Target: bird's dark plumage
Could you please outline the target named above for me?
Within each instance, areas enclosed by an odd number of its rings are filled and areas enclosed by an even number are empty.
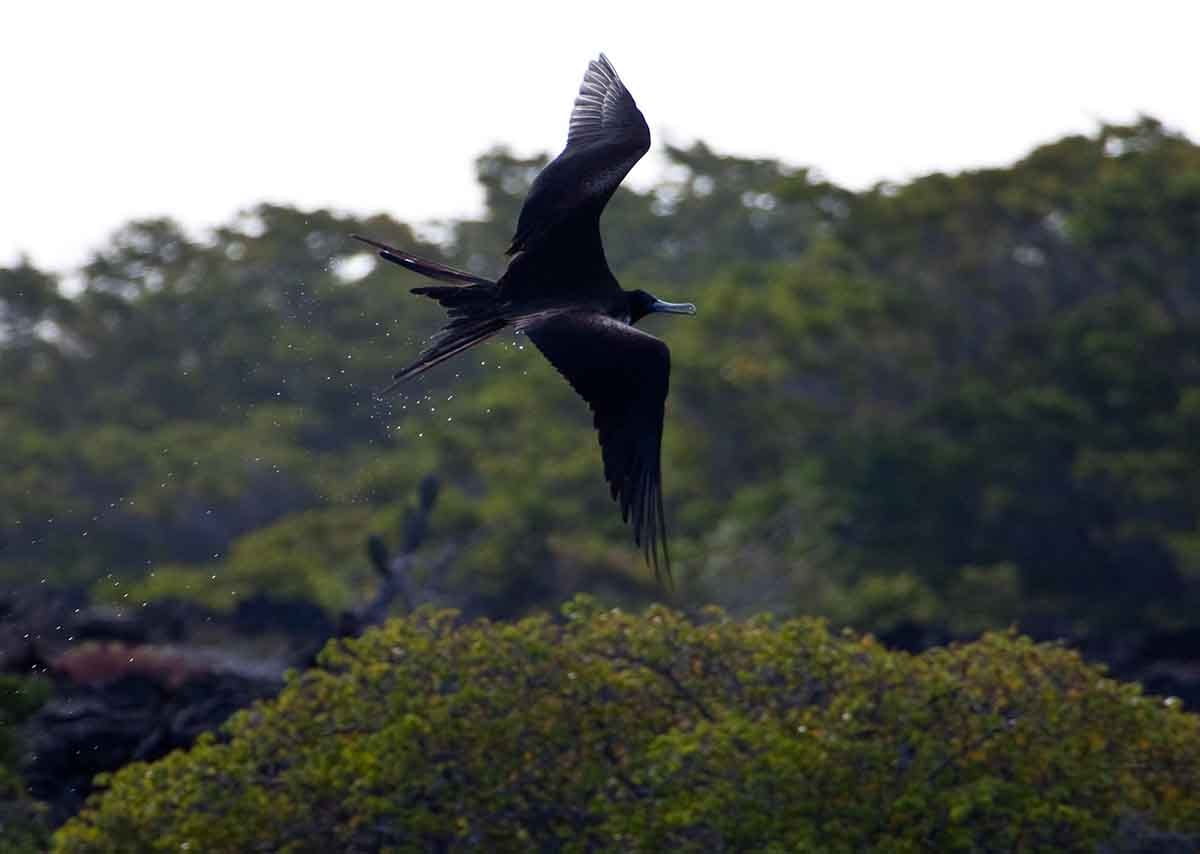
[[[524,332],[591,408],[601,447],[606,480],[636,541],[659,576],[671,580],[659,464],[664,413],[671,361],[666,343],[632,326],[650,312],[694,313],[694,306],[664,302],[643,291],[623,291],[607,265],[599,230],[599,215],[627,173],[650,147],[650,133],[644,117],[604,54],[589,64],[571,115],[566,148],[538,175],[522,208],[508,254],[513,257],[497,282],[363,237],[354,236],[377,249],[381,258],[446,284],[412,289],[414,293],[438,300],[451,317],[412,364],[396,374],[394,382],[385,391],[483,341],[510,325]]]
[[[623,520],[631,524],[635,541],[643,547],[647,560],[657,567],[661,552],[662,566],[669,566],[661,488],[660,455],[665,403],[669,386],[670,356],[666,343],[629,325],[596,312],[564,312],[532,327],[527,335],[592,409],[602,451],[605,475],[613,498],[619,503]]]
[[[360,235],[354,235],[355,238],[376,248],[381,258],[433,279],[449,282],[459,285],[469,284],[486,285],[495,284],[489,280],[441,263],[421,258],[406,252]]]
[[[585,228],[598,223],[600,213],[625,176],[650,147],[650,132],[643,116],[607,58],[602,54],[599,59],[590,63],[572,111],[566,147],[536,178],[519,216],[516,232],[506,254],[512,255],[535,246],[541,239],[550,239],[556,227]]]

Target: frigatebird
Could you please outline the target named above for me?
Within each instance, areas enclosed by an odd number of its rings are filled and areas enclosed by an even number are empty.
[[[642,290],[623,291],[606,262],[599,227],[600,213],[627,173],[650,147],[650,132],[644,117],[608,59],[603,55],[589,63],[571,114],[565,149],[536,177],[520,213],[505,272],[495,281],[357,235],[353,236],[377,249],[380,257],[446,285],[412,288],[412,293],[435,299],[447,310],[450,319],[411,365],[398,372],[384,392],[510,327],[525,334],[592,408],[610,492],[658,579],[671,580],[661,485],[661,439],[670,368],[669,348],[663,341],[633,326],[650,313],[695,314],[694,304],[665,302]]]

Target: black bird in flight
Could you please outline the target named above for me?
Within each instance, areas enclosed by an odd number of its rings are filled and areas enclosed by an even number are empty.
[[[644,291],[624,291],[607,265],[598,224],[602,210],[629,170],[650,148],[650,133],[646,121],[608,59],[602,54],[587,69],[572,111],[565,149],[538,175],[522,208],[504,273],[496,282],[357,235],[353,236],[377,249],[381,258],[446,284],[414,288],[413,293],[433,298],[446,308],[450,319],[411,365],[398,372],[384,394],[414,376],[482,342],[508,326],[524,333],[592,408],[610,491],[657,577],[671,581],[661,486],[661,439],[670,368],[669,350],[663,341],[633,326],[650,313],[695,314],[693,304],[665,302]]]

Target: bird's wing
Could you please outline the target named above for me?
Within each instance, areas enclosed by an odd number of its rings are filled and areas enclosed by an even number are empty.
[[[631,143],[632,150],[637,150],[636,145],[649,144],[649,130],[643,116],[609,60],[602,52],[598,59],[590,62],[575,102],[569,124],[567,149],[576,148],[598,143],[609,145],[623,143]],[[644,147],[637,156],[644,154]]]
[[[623,519],[632,526],[634,538],[659,578],[671,582],[661,484],[660,454],[665,402],[669,387],[670,357],[667,345],[659,339],[597,312],[567,312],[549,317],[525,328],[530,339],[591,407],[603,457],[605,476],[614,499],[619,503]]]
[[[566,148],[538,175],[522,208],[517,229],[507,254],[530,250],[557,225],[580,217],[579,225],[597,227],[600,212],[628,172],[650,147],[650,132],[644,117],[608,59],[602,53],[599,58],[589,63],[571,114]]]

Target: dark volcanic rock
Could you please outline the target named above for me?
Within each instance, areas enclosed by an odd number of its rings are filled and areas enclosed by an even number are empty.
[[[187,602],[161,602],[131,609],[89,604],[83,592],[36,587],[6,592],[0,599],[0,670],[16,673],[42,673],[54,683],[54,697],[24,726],[25,778],[32,795],[48,804],[55,825],[75,813],[90,790],[95,773],[113,771],[131,761],[155,759],[174,749],[189,746],[201,732],[218,728],[235,710],[278,692],[284,670],[297,662],[188,644],[194,636],[235,638],[257,635],[243,616],[231,618]],[[328,628],[310,617],[290,621],[278,619],[280,612],[260,603],[257,610],[260,632],[273,632],[306,655],[328,635]]]
[[[174,749],[189,746],[200,733],[218,728],[234,711],[277,692],[282,681],[256,673],[251,675],[203,670],[203,662],[189,662],[184,654],[174,651],[159,656],[165,665],[131,670],[115,676],[107,669],[89,682],[79,666],[72,671],[59,669],[58,694],[35,715],[26,728],[29,755],[25,775],[31,794],[50,805],[50,819],[56,824],[74,813],[91,790],[94,774],[117,769],[131,761],[155,759]],[[127,647],[116,643],[107,645],[93,659],[122,656],[135,665],[139,656],[150,657],[153,647]]]

